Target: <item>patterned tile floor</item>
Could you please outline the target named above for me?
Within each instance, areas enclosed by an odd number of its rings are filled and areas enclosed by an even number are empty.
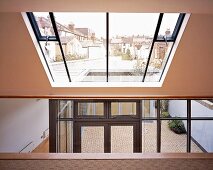
[[[186,134],[176,134],[168,128],[168,121],[162,121],[161,124],[161,152],[186,152],[187,138]],[[142,151],[145,152],[156,152],[156,146],[157,132],[156,134],[157,122],[155,121],[151,122],[143,123],[142,128],[143,128],[142,137]],[[202,150],[192,141],[191,140],[192,145],[191,146],[191,150],[194,152],[202,152]]]
[[[129,153],[133,152],[133,128],[130,126],[112,126],[111,131],[111,146],[112,152],[123,153]],[[186,134],[176,134],[169,129],[168,126],[167,121],[162,121],[161,126],[162,131],[161,134],[161,152],[186,152],[186,148],[187,138]],[[82,130],[82,152],[96,153],[104,151],[104,127],[92,127],[84,127]],[[156,141],[157,135],[156,131],[157,127],[156,121],[149,121],[142,124],[143,131],[142,132],[142,151],[145,153],[151,153],[156,152],[157,148],[156,147]],[[192,145],[191,148],[193,152],[202,152],[200,148],[192,141]]]

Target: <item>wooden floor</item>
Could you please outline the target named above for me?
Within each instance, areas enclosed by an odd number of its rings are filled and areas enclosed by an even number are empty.
[[[38,146],[31,152],[33,153],[49,153],[49,137],[47,138]]]

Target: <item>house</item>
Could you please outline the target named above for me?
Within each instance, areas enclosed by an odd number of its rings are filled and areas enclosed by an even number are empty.
[[[75,30],[80,32],[81,33],[86,37],[88,38],[86,39],[94,39],[95,37],[95,32],[92,30],[88,28],[75,28]]]
[[[110,41],[110,53],[111,55],[115,55],[115,56],[120,54],[122,51],[122,44],[123,42],[121,37],[113,37]]]
[[[61,40],[61,41],[63,49],[64,49],[65,55],[66,56],[70,55],[73,56],[73,59],[77,59],[82,57],[86,58],[86,54],[87,55],[80,42],[76,37],[72,35],[73,36],[67,36],[63,37],[62,35]],[[58,55],[60,55],[60,51],[59,46],[55,47],[57,48],[56,50]],[[62,60],[62,55],[61,58]]]
[[[150,46],[151,48],[152,37],[144,36],[145,35],[141,36],[137,35],[139,36],[133,36],[133,45],[135,48],[135,50],[137,58],[146,59],[148,58],[149,54]]]
[[[75,0],[71,1],[65,0],[61,5],[61,1],[39,0],[35,1],[29,0],[19,1],[0,0],[0,19],[1,23],[0,32],[0,94],[1,98],[0,141],[0,145],[2,144],[11,146],[20,143],[15,148],[18,153],[20,151],[33,141],[37,144],[45,137],[48,121],[54,119],[54,117],[49,117],[47,110],[49,111],[48,98],[58,98],[87,99],[93,100],[97,98],[105,101],[104,105],[109,112],[109,97],[116,102],[116,100],[140,98],[152,99],[155,98],[160,99],[165,98],[192,99],[213,98],[213,79],[211,75],[213,71],[213,50],[212,46],[213,28],[213,2],[207,0],[199,1],[198,0],[178,1],[173,0],[167,1],[152,0],[148,1],[142,0],[122,1],[122,6],[120,1],[107,0],[79,1]],[[48,68],[43,68],[44,61],[37,56],[42,54],[36,50],[36,39],[32,39],[21,13],[26,11],[60,11],[121,12],[163,12],[167,13],[174,12],[178,13],[182,12],[191,13],[188,22],[180,40],[164,81],[161,87],[145,86],[147,87],[134,86],[136,83],[126,85],[122,82],[113,86],[80,86],[77,81],[72,87],[52,87],[49,81],[51,75],[47,75]],[[55,168],[62,167],[66,168],[70,166],[83,169],[82,166],[111,169],[118,167],[138,168],[145,167],[155,167],[164,169],[170,167],[174,169],[188,168],[195,169],[212,167],[212,155],[207,153],[192,155],[196,158],[191,159],[191,154],[184,153],[179,155],[173,154],[167,154],[161,159],[162,154],[157,155],[129,154],[122,156],[126,159],[121,159],[121,154],[114,155],[108,154],[106,162],[106,155],[97,154],[73,155],[64,155],[63,160],[61,155],[53,154],[51,158],[62,159],[58,161],[44,160],[49,156],[44,157],[39,159],[42,155],[30,155],[32,159],[38,159],[36,164],[28,157],[26,161],[22,159],[18,161],[13,159],[20,159],[21,154],[14,156],[10,155],[0,154],[0,169],[20,169],[21,165],[23,170],[30,167],[43,169],[47,166]],[[14,148],[4,147],[3,149],[14,152]],[[155,138],[151,138],[150,143],[157,140],[157,133]],[[37,138],[30,138],[30,134],[35,134]],[[159,49],[155,53],[165,53]],[[84,67],[79,69],[84,73]],[[78,41],[84,38],[83,34]],[[30,107],[31,113],[26,109]],[[103,128],[97,127],[101,132]],[[130,131],[132,129],[124,128]],[[83,125],[79,124],[78,128]],[[100,76],[100,72],[96,77]],[[111,74],[118,74],[114,72]],[[68,127],[73,125],[69,124]]]

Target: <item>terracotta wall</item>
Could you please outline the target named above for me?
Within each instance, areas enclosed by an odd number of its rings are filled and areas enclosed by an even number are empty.
[[[213,64],[213,50],[212,46],[213,32],[213,14],[192,14],[190,18],[171,65],[166,78],[164,82],[163,87],[159,88],[52,88],[48,80],[34,46],[20,12],[0,12],[0,22],[1,20],[0,34],[0,95],[50,95],[55,94],[78,95],[159,95],[191,95],[189,96],[204,95],[213,96],[213,79],[211,75],[213,71],[212,62]]]
[[[15,0],[0,0],[0,11],[7,12],[13,12],[36,11],[42,11],[40,12],[49,11],[75,11],[80,12],[87,11],[116,12],[178,12],[201,13],[213,13],[213,1],[209,0],[169,0],[111,0],[59,0],[61,1],[55,0]]]

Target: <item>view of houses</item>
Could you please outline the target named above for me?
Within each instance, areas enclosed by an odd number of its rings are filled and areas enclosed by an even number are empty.
[[[93,28],[83,27],[77,27],[70,17],[70,21],[65,24],[58,22],[56,17],[56,22],[65,57],[68,65],[69,72],[73,81],[106,81],[105,74],[106,76],[106,36],[101,37],[96,35],[96,32],[91,29]],[[109,43],[109,81],[141,81],[143,76],[148,57],[150,52],[153,36],[140,34],[134,35],[122,35],[110,36]],[[63,64],[63,60],[60,48],[58,42],[48,41],[48,37],[54,35],[54,31],[51,24],[48,14],[44,15],[40,15],[36,12],[35,16],[38,26],[42,35],[47,36],[47,41],[41,43],[45,56],[48,61],[55,78],[62,81],[66,75],[66,72]],[[172,43],[160,42],[155,43],[148,69],[148,79],[144,81],[159,81],[160,75],[163,69],[168,53],[172,47]],[[168,36],[171,34],[169,27],[165,31],[165,35]]]

